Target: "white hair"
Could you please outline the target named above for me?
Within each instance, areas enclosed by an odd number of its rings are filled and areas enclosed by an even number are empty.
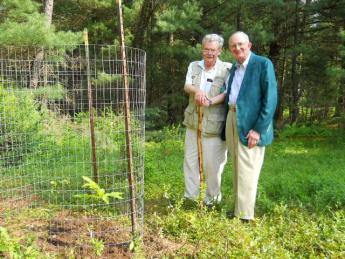
[[[240,35],[244,38],[246,42],[250,42],[249,37],[247,34],[241,31],[237,31],[235,32],[230,36],[229,41],[231,41],[232,37],[236,35]]]
[[[223,37],[219,36],[221,35],[215,34],[208,34],[204,36],[202,40],[202,42],[203,46],[205,42],[214,42],[214,41],[218,43],[220,49],[221,48],[222,48],[224,41]]]

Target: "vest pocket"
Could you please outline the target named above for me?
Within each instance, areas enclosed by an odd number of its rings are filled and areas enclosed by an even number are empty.
[[[196,106],[194,105],[188,105],[184,113],[184,118],[183,125],[190,128],[195,129],[197,128],[198,119],[198,115],[195,110],[196,110]]]
[[[224,115],[222,114],[209,114],[209,117],[208,115],[207,120],[204,120],[203,131],[208,134],[217,135],[219,135],[221,132],[224,119]]]
[[[216,76],[215,77],[213,81],[213,85],[216,87],[221,87],[223,86],[225,81],[223,80],[225,80],[224,77]]]

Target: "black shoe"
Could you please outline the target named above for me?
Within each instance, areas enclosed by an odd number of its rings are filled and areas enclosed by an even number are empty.
[[[237,218],[232,211],[227,211],[226,213],[226,217],[229,219],[232,219]],[[253,220],[247,219],[239,218],[241,222],[247,224],[253,222]]]
[[[235,217],[234,213],[232,212],[234,211],[227,211],[226,213],[226,217],[229,219],[234,219]]]
[[[187,198],[184,198],[182,205],[182,208],[188,210],[193,210],[197,208],[198,206],[198,202],[195,200]]]
[[[216,210],[217,208],[217,204],[213,204],[213,203],[208,204],[204,203],[204,205],[208,211]]]

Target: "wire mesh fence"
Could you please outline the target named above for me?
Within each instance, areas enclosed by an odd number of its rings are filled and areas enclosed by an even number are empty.
[[[31,231],[45,235],[46,246],[53,247],[59,251],[78,249],[87,254],[88,249],[98,242],[108,248],[121,246],[133,240],[133,229],[131,217],[135,216],[136,221],[135,231],[142,234],[143,224],[144,155],[145,66],[146,60],[145,51],[126,47],[127,65],[127,73],[123,72],[123,63],[118,46],[108,45],[79,46],[55,46],[51,48],[9,47],[0,47],[0,188],[1,216],[8,224],[13,214],[26,213],[31,222]],[[127,74],[130,115],[130,130],[126,130],[125,119],[125,95],[124,74]],[[128,156],[127,145],[132,145],[134,183],[128,184]],[[129,133],[131,137],[131,143],[125,140]],[[130,206],[132,198],[135,202],[135,208]],[[38,224],[32,224],[36,216]],[[135,195],[131,198],[131,189]]]

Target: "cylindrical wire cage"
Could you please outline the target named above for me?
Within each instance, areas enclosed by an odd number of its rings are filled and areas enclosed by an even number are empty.
[[[0,47],[0,215],[9,226],[12,216],[26,213],[28,222],[22,221],[33,232],[44,237],[40,237],[41,245],[62,253],[73,250],[88,254],[98,242],[111,249],[130,243],[135,235],[141,235],[143,230],[144,158],[145,75],[146,55],[143,50],[126,47],[127,73],[123,71],[120,46],[108,45],[71,46],[67,45],[48,48],[18,47]],[[132,145],[132,173],[128,171],[128,145]],[[125,112],[126,90],[129,97],[130,115]],[[129,173],[133,174],[134,182],[130,185],[128,180]],[[124,124],[129,115],[129,128]],[[128,87],[123,84],[127,75]],[[133,228],[133,217],[135,217],[135,228]],[[131,142],[127,142],[129,133]]]

